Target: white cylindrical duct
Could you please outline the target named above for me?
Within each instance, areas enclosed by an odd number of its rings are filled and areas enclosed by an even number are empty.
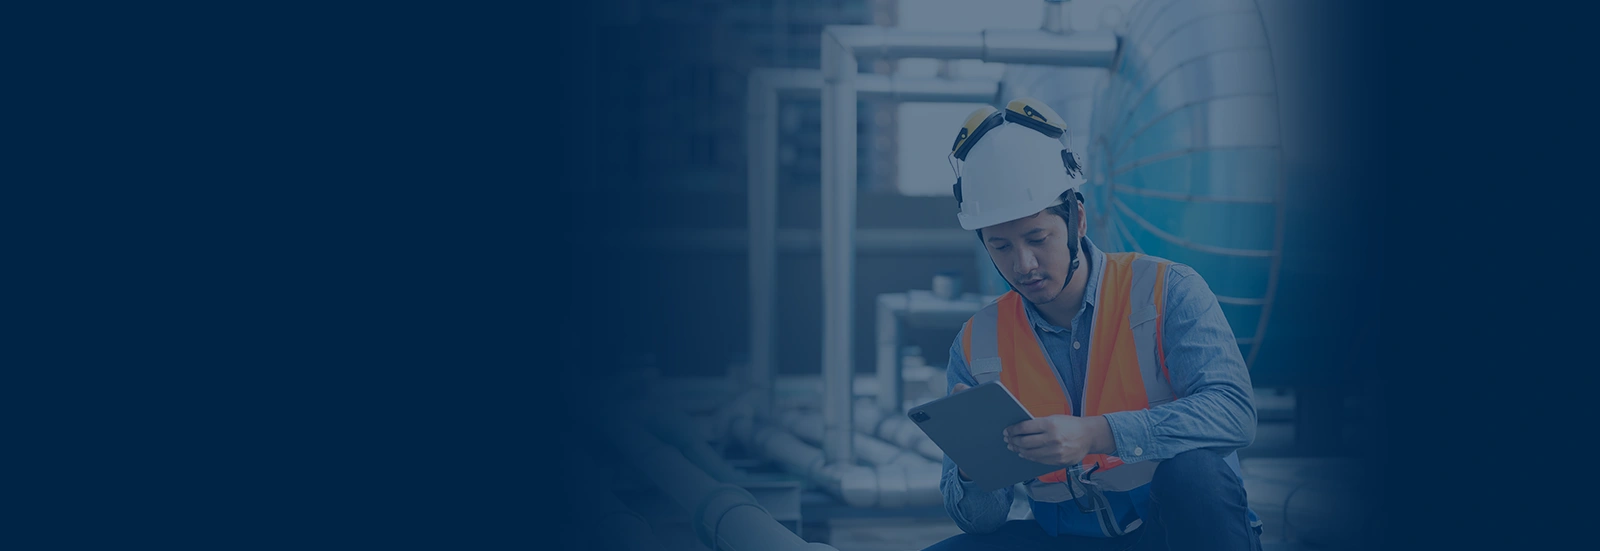
[[[903,102],[993,102],[997,99],[998,84],[992,81],[972,80],[956,80],[940,78],[909,78],[892,75],[877,75],[863,74],[856,77],[857,93],[864,98],[877,98]]]
[[[776,294],[776,250],[777,214],[776,181],[778,137],[777,110],[778,97],[766,75],[752,75],[747,86],[747,163],[748,193],[750,304],[749,377],[747,382],[758,395],[757,412],[763,416],[769,416],[773,392],[772,383],[775,371],[774,338]]]
[[[827,431],[824,446],[829,463],[849,464],[853,462],[851,413],[853,369],[852,355],[854,278],[854,244],[856,184],[856,58],[836,36],[824,31],[822,41],[822,135],[824,139],[821,152],[822,188],[821,216],[823,299],[823,336],[824,412]]]
[[[985,50],[983,60],[993,62],[1104,68],[1110,65],[1117,51],[1117,37],[1109,31],[1055,33],[1034,29],[990,29],[982,32]]]
[[[858,432],[854,436],[854,444],[857,455],[867,463],[877,466],[887,466],[900,465],[920,467],[928,465],[937,465],[916,451],[904,449],[869,435]],[[799,410],[790,410],[778,415],[778,421],[780,425],[802,439],[813,443],[822,441],[824,432],[821,417],[815,413],[810,413]]]
[[[806,69],[754,69],[747,83],[747,156],[749,241],[750,303],[751,324],[748,386],[757,392],[756,411],[764,417],[770,415],[775,364],[775,305],[777,241],[777,152],[779,144],[777,119],[782,96],[786,94],[818,94],[824,84],[821,71]],[[862,97],[908,102],[994,102],[999,88],[997,82],[956,80],[933,78],[904,78],[892,75],[856,75],[857,94]]]
[[[629,450],[627,457],[632,468],[650,480],[698,521],[694,527],[702,542],[713,549],[733,551],[767,550],[818,551],[835,549],[824,544],[808,543],[773,519],[746,490],[732,484],[720,483],[696,467],[677,450],[663,443],[639,427],[625,421],[612,424],[619,449]]]
[[[1064,19],[1065,12],[1062,0],[1046,0],[1044,4],[1044,14],[1041,29],[1053,33],[1061,33],[1065,29],[1071,29]]]
[[[898,348],[899,319],[894,312],[894,305],[889,301],[904,300],[898,297],[879,296],[877,301],[876,324],[877,341],[876,368],[878,383],[878,407],[885,411],[898,411],[902,404],[902,373]]]
[[[937,461],[943,460],[943,452],[913,422],[895,412],[887,412],[876,407],[870,401],[860,400],[854,406],[854,419],[857,430],[891,443],[901,448],[915,451],[924,457]]]
[[[902,460],[870,468],[852,464],[829,463],[822,451],[808,444],[793,434],[775,427],[757,424],[749,415],[732,418],[729,432],[751,450],[780,464],[789,472],[807,477],[848,505],[855,507],[895,508],[909,506],[930,506],[942,503],[942,495],[939,488],[940,466],[932,463],[915,464]],[[873,457],[882,457],[883,448],[869,445]],[[813,419],[805,429],[816,435],[817,430]]]

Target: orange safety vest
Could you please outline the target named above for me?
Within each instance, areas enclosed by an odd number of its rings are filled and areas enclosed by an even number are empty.
[[[1093,325],[1088,367],[1084,388],[1083,416],[1090,416],[1113,412],[1149,409],[1150,402],[1140,369],[1130,318],[1132,312],[1133,262],[1142,255],[1136,253],[1107,253]],[[1034,417],[1073,413],[1071,398],[1067,396],[1033,331],[1020,295],[1012,290],[997,300],[997,349],[1002,367],[999,380]],[[1160,344],[1164,278],[1169,262],[1158,259],[1155,267],[1154,292],[1156,357],[1170,390],[1170,376],[1167,372]],[[1124,463],[1119,457],[1102,454],[1089,454],[1081,462],[1086,467],[1099,463],[1097,472],[1116,468]],[[963,347],[968,366],[972,365],[972,323],[969,319],[963,330]],[[1066,468],[1038,477],[1042,482],[1063,482],[1068,475]]]
[[[1171,264],[1168,260],[1135,253],[1105,253],[1095,311],[1083,395],[1082,414],[1088,416],[1156,407],[1178,398],[1166,365],[1163,342],[1165,276]],[[1160,460],[1125,462],[1120,457],[1091,453],[1070,470],[1099,465],[1088,476],[1093,486],[1078,483],[1066,468],[1030,480],[1021,488],[1031,500],[1036,518],[1050,535],[1117,536],[1139,528],[1149,507],[1149,485]],[[1000,381],[1033,416],[1072,415],[1072,401],[1028,321],[1023,298],[1013,290],[982,309],[965,324],[960,339],[970,373],[979,384]],[[1242,477],[1236,452],[1224,457],[1231,470]],[[1143,454],[1137,446],[1131,453]]]

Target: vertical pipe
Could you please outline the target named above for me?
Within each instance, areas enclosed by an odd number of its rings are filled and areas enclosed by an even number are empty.
[[[1064,11],[1063,0],[1045,0],[1044,9],[1043,22],[1041,28],[1047,32],[1056,33],[1062,33],[1064,29],[1069,29],[1064,20]]]
[[[747,159],[749,266],[751,291],[750,304],[749,384],[757,394],[756,411],[763,418],[769,417],[771,412],[774,351],[776,235],[777,224],[776,187],[776,171],[778,98],[776,90],[763,70],[749,79],[747,91]]]
[[[822,94],[822,217],[821,238],[824,305],[823,354],[824,404],[826,436],[824,448],[829,463],[853,464],[852,433],[852,339],[853,268],[856,180],[856,56],[830,28],[821,37],[823,89]]]
[[[902,404],[900,358],[898,351],[898,339],[899,321],[896,315],[894,301],[898,296],[879,295],[877,302],[877,350],[876,369],[879,389],[878,402],[879,408],[886,412],[897,412]]]

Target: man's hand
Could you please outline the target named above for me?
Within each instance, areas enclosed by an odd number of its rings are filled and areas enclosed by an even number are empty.
[[[1077,464],[1087,455],[1093,453],[1111,453],[1115,451],[1115,443],[1107,423],[1103,416],[1079,417],[1059,414],[1021,422],[1005,429],[1004,436],[1010,450],[1018,453],[1022,457],[1042,464],[1063,466]]]

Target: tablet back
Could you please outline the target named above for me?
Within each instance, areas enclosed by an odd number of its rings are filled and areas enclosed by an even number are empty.
[[[1000,489],[1062,468],[1024,459],[1008,449],[1003,436],[1004,429],[1012,425],[1033,418],[1023,407],[999,382],[991,382],[908,410],[908,416],[984,491]]]

